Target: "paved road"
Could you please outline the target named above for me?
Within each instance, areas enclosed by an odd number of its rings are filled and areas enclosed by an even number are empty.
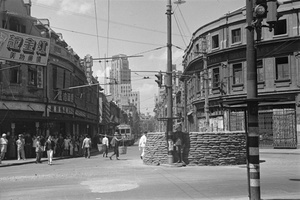
[[[55,160],[53,165],[31,163],[22,165],[16,165],[0,168],[0,200],[21,199],[29,200],[40,199],[48,199],[63,200],[84,199],[90,200],[97,199],[105,200],[116,199],[165,199],[179,200],[188,199],[223,200],[236,199],[248,199],[246,165],[232,166],[222,166],[206,167],[189,166],[185,167],[155,166],[150,166],[144,165],[140,159],[136,146],[128,148],[127,154],[120,156],[121,160],[110,160],[99,155],[93,156],[89,159],[81,158]],[[261,154],[261,160],[266,161],[261,163],[261,191],[263,199],[274,200],[300,199],[300,153],[292,154],[277,152],[267,151]]]

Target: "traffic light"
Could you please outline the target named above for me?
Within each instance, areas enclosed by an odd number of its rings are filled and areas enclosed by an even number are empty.
[[[263,19],[267,17],[268,7],[267,0],[257,0],[255,1],[254,14],[254,18],[259,19]]]
[[[161,89],[162,83],[162,73],[160,72],[157,74],[154,75],[157,77],[157,80],[154,81],[157,82],[158,85]]]
[[[274,27],[280,16],[282,15],[278,14],[277,10],[280,4],[281,5],[282,3],[276,0],[268,0],[267,3],[268,12],[267,13],[266,22],[272,27]]]

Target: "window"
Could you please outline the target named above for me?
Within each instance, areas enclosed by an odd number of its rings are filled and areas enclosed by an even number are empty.
[[[284,20],[279,20],[276,24],[274,30],[274,35],[280,35],[287,34],[287,24],[286,19],[282,19]]]
[[[52,73],[53,78],[52,76],[53,82],[53,88],[56,89],[57,89],[57,67],[54,66],[53,69],[53,73],[52,71],[53,75]]]
[[[195,76],[197,77],[196,80],[196,85],[197,93],[200,92],[201,92],[201,82],[200,73],[199,73]]]
[[[37,70],[35,66],[29,66],[28,69],[28,85],[33,86],[37,86]]]
[[[20,82],[20,71],[19,67],[15,68],[10,69],[10,83],[17,84],[21,83]]]
[[[215,48],[219,48],[219,36],[218,35],[214,35],[213,37],[212,35],[212,48],[214,49]]]
[[[4,81],[2,79],[2,69],[1,71],[2,67],[2,63],[0,61],[0,82]]]
[[[6,20],[2,20],[2,28],[6,29],[7,27],[7,21]]]
[[[290,72],[288,60],[288,57],[279,57],[281,58],[276,58],[276,80],[285,80],[290,79]]]
[[[233,67],[233,84],[242,84],[243,82],[243,77],[242,68],[242,64],[240,63],[238,64],[234,64]]]
[[[232,44],[236,43],[241,42],[241,29],[239,28],[240,29],[236,29],[232,30]]]
[[[264,80],[264,71],[263,64],[262,60],[258,60],[257,63],[257,81],[259,82],[263,82]]]
[[[22,33],[26,33],[26,27],[24,25],[20,24],[19,20],[15,19],[16,18],[11,18],[9,21],[9,28],[10,30]]]
[[[196,44],[195,48],[195,52],[197,56],[198,54],[196,53],[200,53],[199,46],[199,44]]]
[[[219,87],[220,79],[220,77],[219,68],[214,68],[213,71],[213,86],[214,88]]]

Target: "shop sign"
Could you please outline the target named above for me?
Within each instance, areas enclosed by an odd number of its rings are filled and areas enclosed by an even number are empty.
[[[26,63],[46,66],[49,54],[50,44],[50,39],[15,32],[0,28],[0,59],[12,61],[22,63]]]

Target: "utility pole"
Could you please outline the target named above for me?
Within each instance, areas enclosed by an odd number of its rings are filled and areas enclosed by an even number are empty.
[[[256,53],[254,37],[254,33],[255,29],[253,25],[253,14],[254,0],[246,0],[246,17],[247,27],[246,31],[247,45],[246,53],[247,69],[247,118],[248,118],[246,126],[247,142],[247,166],[249,186],[249,200],[260,200],[260,176],[259,153],[259,140],[258,117],[258,112],[257,89],[257,74],[256,57]]]
[[[168,164],[173,164],[174,159],[173,156],[173,142],[172,138],[173,126],[173,111],[172,113],[173,108],[172,89],[172,38],[171,31],[172,33],[171,27],[172,29],[171,23],[172,9],[171,0],[168,0],[167,9],[166,16],[167,14],[167,74],[167,81],[166,85],[167,95],[167,131],[168,151],[168,155],[167,160],[168,158]]]

